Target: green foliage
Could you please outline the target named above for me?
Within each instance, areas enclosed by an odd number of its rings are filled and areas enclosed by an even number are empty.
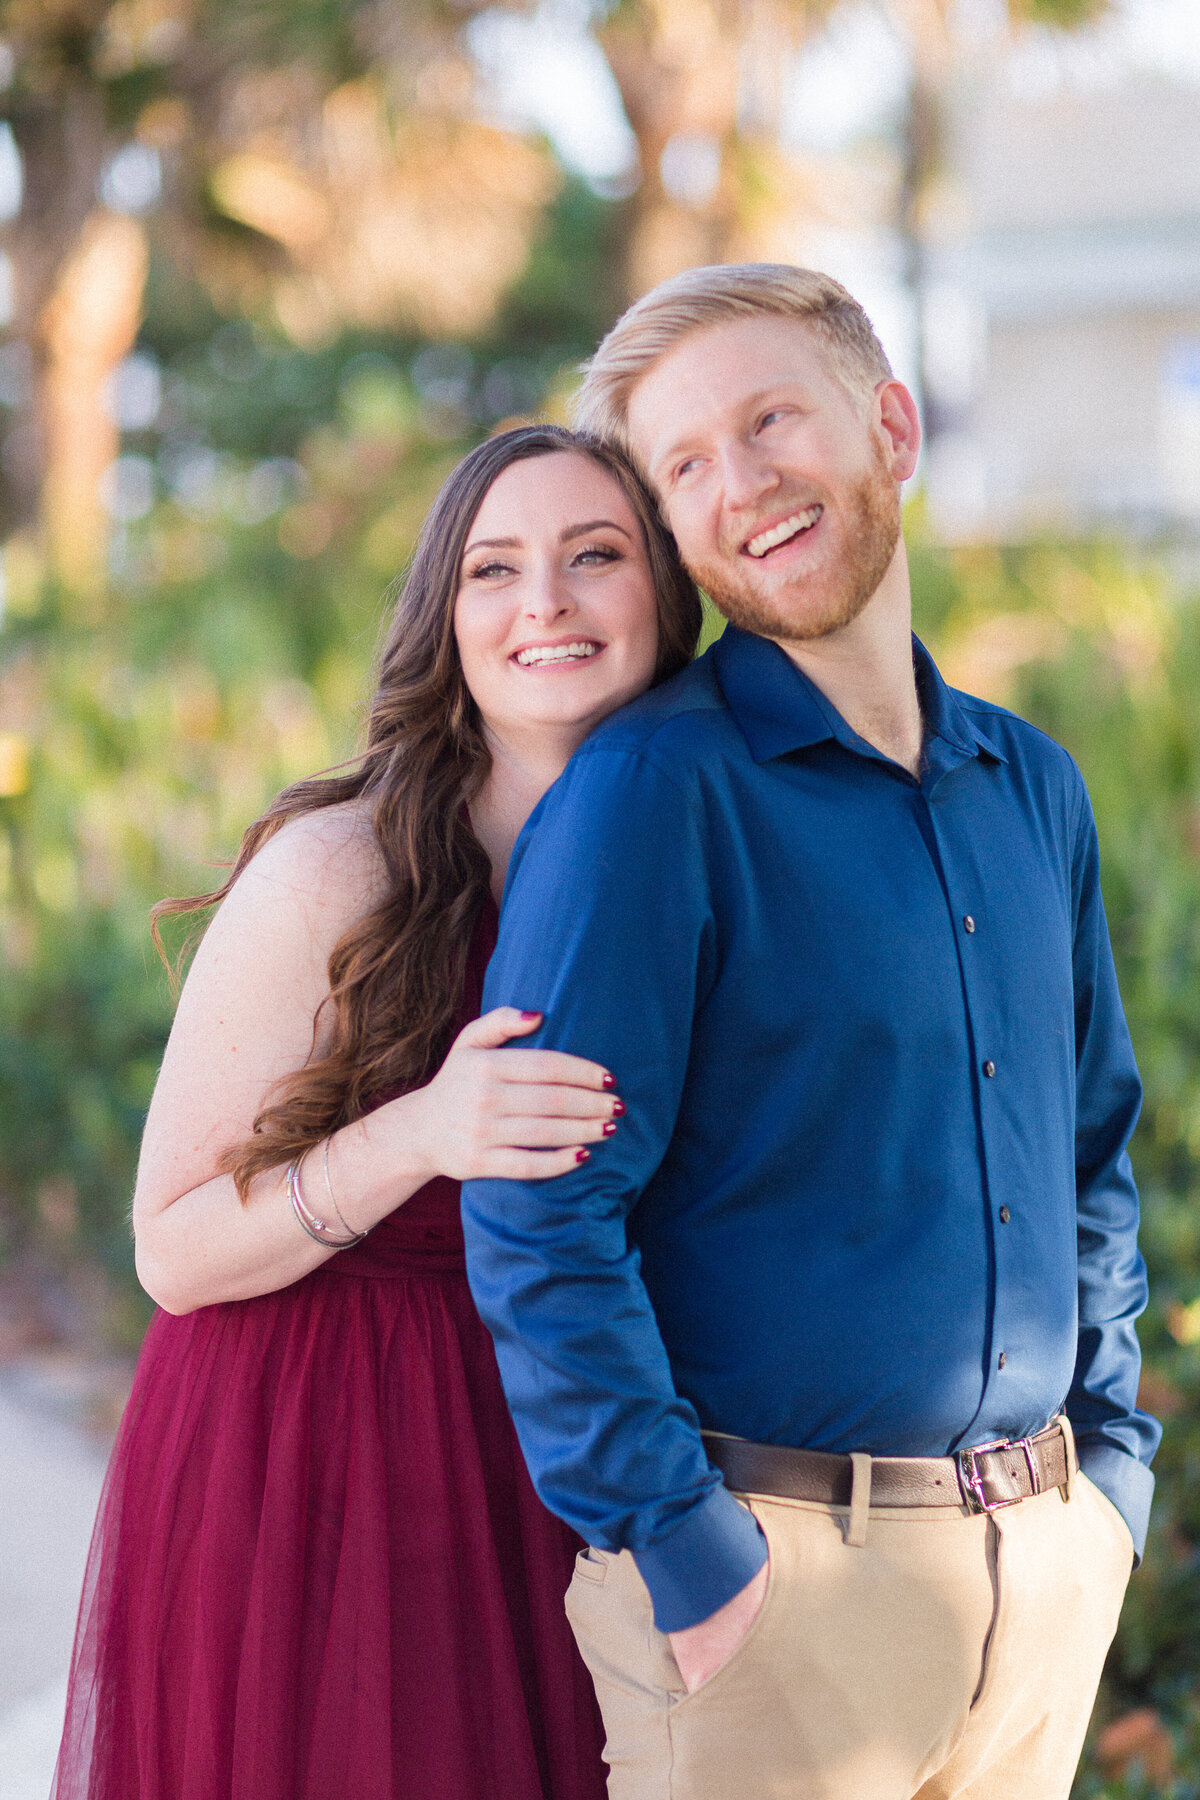
[[[1020,0],[1009,8],[1015,15],[1026,17],[1032,23],[1052,26],[1064,30],[1074,30],[1094,22],[1110,10],[1112,0]]]

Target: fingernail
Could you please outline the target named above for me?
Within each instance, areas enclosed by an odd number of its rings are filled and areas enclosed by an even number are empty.
[[[616,1077],[611,1073],[606,1071],[603,1076],[602,1081],[602,1087],[607,1090],[613,1089],[616,1085]]]
[[[618,1129],[616,1124],[610,1121],[605,1123],[602,1128],[602,1132],[605,1137],[613,1135]]]
[[[590,1152],[585,1148],[580,1148],[576,1153],[576,1161],[578,1165],[590,1160]]]
[[[613,1100],[612,1111],[612,1117],[618,1118],[626,1114],[627,1109],[623,1100],[617,1098]]]
[[[521,1010],[520,1015],[521,1019],[529,1021],[535,1020],[543,1016],[538,1010]]]

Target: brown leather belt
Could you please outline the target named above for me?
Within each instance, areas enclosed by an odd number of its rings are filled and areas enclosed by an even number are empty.
[[[943,1458],[872,1457],[870,1497],[871,1506],[967,1506],[973,1513],[991,1512],[1046,1491],[1064,1487],[1077,1464],[1061,1426],[1056,1422],[1029,1439],[991,1441]],[[849,1456],[764,1444],[705,1431],[704,1440],[709,1460],[723,1474],[727,1486],[735,1492],[849,1506],[852,1498],[853,1466]]]

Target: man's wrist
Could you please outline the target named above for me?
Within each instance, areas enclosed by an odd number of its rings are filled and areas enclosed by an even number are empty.
[[[752,1513],[721,1484],[711,1489],[665,1538],[632,1553],[652,1599],[656,1626],[663,1632],[681,1631],[704,1621],[748,1585],[767,1560],[767,1544]]]

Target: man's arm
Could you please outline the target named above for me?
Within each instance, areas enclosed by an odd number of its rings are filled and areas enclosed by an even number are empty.
[[[670,777],[637,751],[588,747],[551,792],[517,849],[483,1004],[492,1008],[506,997],[545,1014],[545,1026],[528,1041],[586,1053],[612,1070],[628,1110],[615,1134],[576,1172],[542,1184],[476,1180],[464,1187],[464,1224],[471,1289],[495,1340],[505,1389],[534,1483],[545,1503],[595,1545],[631,1549],[651,1593],[660,1630],[678,1631],[702,1622],[747,1586],[765,1561],[766,1547],[752,1515],[727,1492],[705,1455],[695,1412],[679,1395],[625,1224],[671,1142],[687,1066],[694,1015],[714,974],[718,949],[695,806]]]
[[[1075,1012],[1077,1088],[1076,1147],[1079,1291],[1079,1337],[1075,1375],[1067,1405],[1084,1471],[1117,1507],[1129,1526],[1139,1559],[1144,1547],[1154,1483],[1149,1464],[1162,1434],[1157,1422],[1136,1407],[1141,1358],[1134,1325],[1147,1300],[1146,1268],[1137,1247],[1138,1197],[1126,1148],[1140,1109],[1141,1089],[1118,989],[1100,888],[1097,837],[1090,804],[1081,785],[1073,871]]]

